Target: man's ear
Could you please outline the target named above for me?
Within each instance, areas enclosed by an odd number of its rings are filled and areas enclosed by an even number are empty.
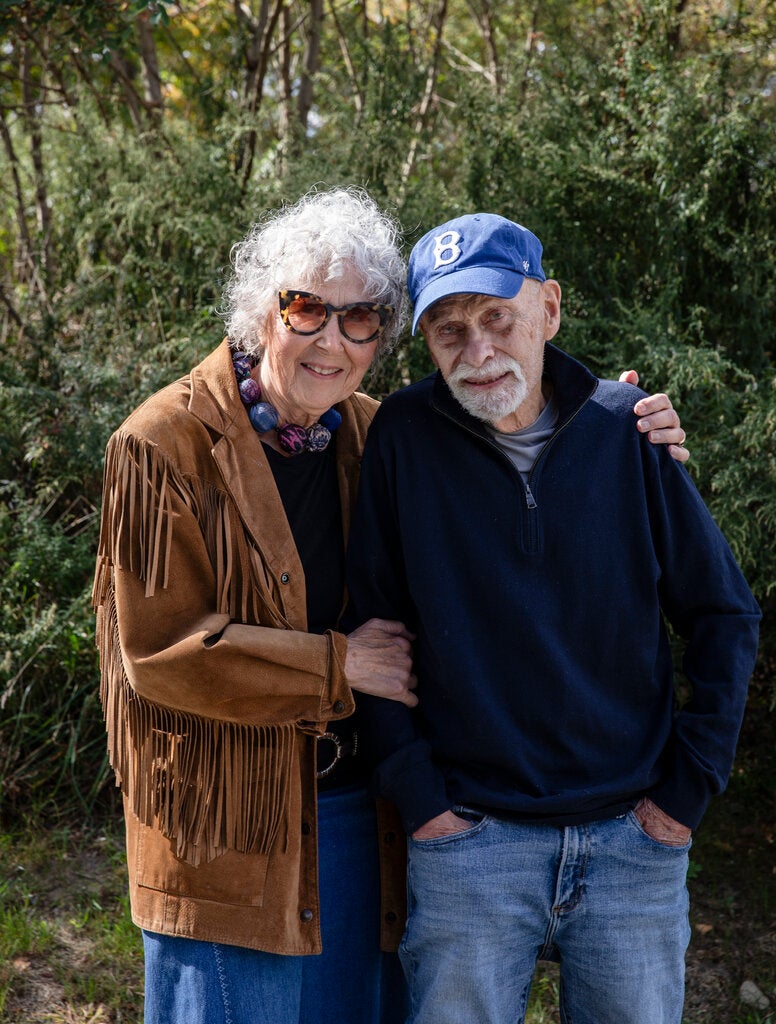
[[[557,334],[560,324],[561,294],[561,287],[555,279],[547,279],[541,286],[544,305],[545,319],[545,341],[549,341]]]

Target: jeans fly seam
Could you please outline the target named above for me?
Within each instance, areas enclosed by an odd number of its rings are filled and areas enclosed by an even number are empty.
[[[587,829],[583,826],[568,826],[564,831],[563,849],[559,866],[555,901],[552,908],[552,916],[565,914],[575,909],[581,901],[585,892],[585,880],[590,854],[590,837]],[[563,878],[567,865],[571,861],[577,861],[571,865],[575,868],[573,882],[569,897],[564,900],[559,899],[562,894]],[[570,850],[570,839],[572,832],[577,840],[575,851]]]

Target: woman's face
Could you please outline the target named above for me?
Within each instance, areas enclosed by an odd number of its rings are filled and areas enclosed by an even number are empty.
[[[264,398],[277,408],[281,423],[290,422],[307,427],[332,406],[350,396],[359,386],[377,350],[377,340],[360,344],[348,340],[341,334],[337,316],[333,315],[322,329],[311,335],[297,335],[285,327],[279,312],[269,318],[262,359],[256,370]],[[346,269],[341,278],[310,288],[306,282],[288,281],[286,287],[313,292],[328,304],[338,307],[354,302],[366,301],[362,281],[353,269]]]

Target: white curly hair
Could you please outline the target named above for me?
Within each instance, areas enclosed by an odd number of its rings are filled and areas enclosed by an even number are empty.
[[[231,250],[232,274],[224,289],[221,315],[225,321],[231,346],[260,358],[263,348],[262,337],[271,318],[279,315],[278,292],[288,286],[312,290],[324,282],[336,280],[351,268],[363,280],[364,299],[393,306],[395,312],[378,341],[377,356],[382,358],[395,346],[407,319],[406,266],[400,252],[401,234],[398,224],[380,208],[364,189],[352,186],[307,193],[296,202],[269,213]]]

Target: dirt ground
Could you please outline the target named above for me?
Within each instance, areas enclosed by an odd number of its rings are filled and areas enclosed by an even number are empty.
[[[5,1024],[139,1024],[142,1018],[142,962],[139,935],[127,917],[125,872],[120,829],[109,833],[73,834],[56,856],[21,857],[7,837],[0,846],[0,1023]],[[776,819],[773,789],[766,782],[753,783],[744,766],[726,796],[714,802],[693,842],[690,878],[692,941],[687,960],[687,990],[684,1024],[776,1024]],[[42,931],[30,951],[4,934],[8,908],[23,898]],[[547,996],[528,1024],[542,1024],[560,1020],[553,1005],[554,966],[541,966]],[[771,1003],[759,1011],[742,1003],[739,994],[743,982],[752,981]]]

